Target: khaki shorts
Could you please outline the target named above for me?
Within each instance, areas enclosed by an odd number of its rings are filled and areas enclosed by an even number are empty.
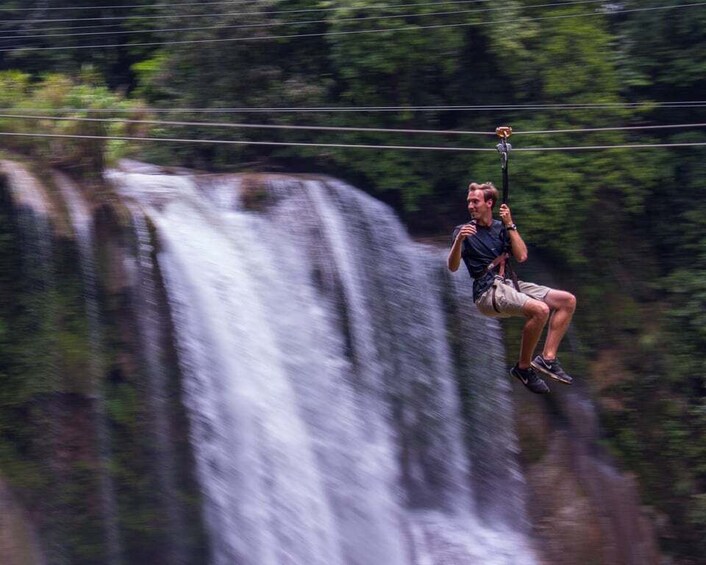
[[[524,316],[522,309],[526,301],[531,297],[542,302],[551,288],[523,281],[518,281],[520,292],[516,290],[510,279],[504,280],[500,277],[496,277],[492,286],[481,295],[475,303],[479,311],[486,316],[496,318],[502,318],[514,316]]]

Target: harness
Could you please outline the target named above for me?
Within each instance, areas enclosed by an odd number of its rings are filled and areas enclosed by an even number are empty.
[[[509,279],[513,282],[513,285],[518,292],[520,291],[518,279],[516,274],[510,262],[511,256],[509,252],[505,251],[491,262],[484,270],[481,276],[485,276],[492,271],[497,268],[497,275],[501,277],[505,281]]]

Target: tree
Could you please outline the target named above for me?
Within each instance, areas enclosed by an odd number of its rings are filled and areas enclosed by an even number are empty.
[[[156,11],[148,0],[131,0],[129,8],[120,8],[113,0],[43,0],[30,7],[19,1],[4,4],[0,29],[3,33],[3,39],[0,43],[0,69],[20,69],[35,75],[47,70],[77,76],[83,67],[90,66],[104,76],[108,86],[126,91],[135,87],[134,75],[130,71],[131,65],[154,52],[155,46],[138,44],[155,42],[159,20],[154,19]]]

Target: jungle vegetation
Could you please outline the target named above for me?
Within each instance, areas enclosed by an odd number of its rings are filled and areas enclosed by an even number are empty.
[[[497,125],[512,125],[514,148],[562,148],[591,145],[650,144],[656,147],[581,151],[565,149],[511,154],[512,209],[526,239],[581,301],[577,322],[586,373],[608,372],[588,382],[601,413],[605,443],[621,467],[639,476],[642,499],[659,517],[662,549],[677,558],[698,560],[706,550],[706,283],[706,147],[657,147],[669,143],[706,143],[703,127],[606,130],[544,134],[522,132],[702,123],[706,107],[682,103],[701,100],[706,89],[706,9],[675,0],[571,1],[507,0],[501,4],[480,1],[384,3],[379,1],[273,0],[165,4],[132,0],[129,8],[115,8],[115,0],[4,1],[0,21],[0,104],[5,115],[44,115],[45,120],[0,117],[0,132],[329,144],[495,147],[494,136],[416,135],[366,131],[237,128],[131,122],[126,120],[430,130],[493,131]],[[498,156],[487,152],[394,150],[324,147],[93,140],[2,136],[2,147],[40,157],[54,165],[87,172],[125,154],[158,163],[202,169],[319,172],[345,179],[392,205],[416,236],[447,240],[453,226],[465,220],[465,187],[471,179],[500,181]],[[432,111],[276,111],[281,108],[419,107],[438,107]],[[13,354],[9,328],[0,325],[0,360]],[[111,122],[53,120],[48,117],[112,118]],[[10,435],[0,420],[0,455]],[[452,106],[490,106],[495,110],[459,111]],[[270,108],[259,112],[218,111],[224,108]],[[0,383],[9,378],[0,364]]]

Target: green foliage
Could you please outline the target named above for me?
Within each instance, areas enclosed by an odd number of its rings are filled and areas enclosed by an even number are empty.
[[[75,81],[65,75],[47,74],[38,82],[32,83],[29,75],[15,71],[0,72],[1,100],[8,116],[19,116],[0,118],[0,132],[22,135],[4,137],[6,146],[31,154],[52,165],[73,169],[80,173],[96,174],[101,172],[105,164],[129,153],[130,147],[125,141],[102,139],[108,136],[145,136],[149,130],[143,125],[129,123],[128,119],[139,119],[147,116],[146,108],[138,101],[127,100],[100,84],[100,79],[91,68],[84,68],[79,80]],[[33,133],[53,137],[33,137]]]
[[[688,99],[700,99],[696,97],[680,97],[687,92],[703,92],[703,88],[706,83],[706,54],[703,49],[703,31],[706,24],[706,12],[694,6],[680,9],[684,3],[677,0],[630,0],[626,2],[627,8],[658,8],[671,6],[677,9],[637,12],[629,18],[621,29],[628,52],[624,64],[631,74],[632,82],[636,90],[641,93],[660,94],[659,98]]]
[[[0,73],[0,103],[3,108],[9,108],[13,106],[20,100],[28,95],[30,88],[30,75],[21,71],[13,70]]]
[[[3,2],[3,10],[0,25],[3,41],[0,53],[0,71],[19,67],[35,76],[50,71],[73,76],[79,74],[82,68],[90,66],[106,77],[111,88],[125,90],[134,86],[134,77],[129,69],[132,64],[149,56],[155,47],[143,43],[154,43],[158,38],[159,20],[150,19],[157,13],[151,0],[132,0],[127,7],[109,0],[52,0],[48,2],[21,2],[12,0]],[[112,45],[101,49],[102,45]]]

